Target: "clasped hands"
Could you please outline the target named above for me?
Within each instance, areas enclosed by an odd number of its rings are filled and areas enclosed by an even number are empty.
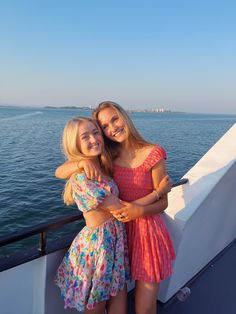
[[[132,220],[136,219],[143,216],[143,206],[132,203],[124,202],[126,201],[121,201],[121,205],[125,205],[120,209],[110,211],[111,214],[118,220],[122,222],[128,222]]]

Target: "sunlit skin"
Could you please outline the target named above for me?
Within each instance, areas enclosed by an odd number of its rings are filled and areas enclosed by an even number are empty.
[[[113,108],[104,108],[104,109],[100,111],[98,115],[98,119],[100,126],[104,133],[106,137],[113,141],[117,142],[122,143],[128,138],[127,129],[123,120]]]
[[[103,139],[102,134],[92,122],[86,122],[88,121],[85,122],[80,124],[78,128],[78,144],[82,153],[86,156],[91,157],[95,157],[102,153]]]

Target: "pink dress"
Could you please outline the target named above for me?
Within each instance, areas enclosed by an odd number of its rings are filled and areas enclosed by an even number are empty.
[[[172,274],[172,261],[174,260],[175,256],[174,248],[167,229],[162,219],[160,214],[150,215],[151,216],[142,217],[126,223],[126,227],[128,240],[128,245],[132,279],[147,282],[159,282]],[[154,188],[153,187],[151,169],[156,164],[162,159],[166,159],[166,154],[163,148],[157,145],[155,145],[146,159],[143,164],[135,168],[121,167],[115,164],[113,170],[114,179],[120,191],[119,197],[124,201],[131,202],[152,192]]]

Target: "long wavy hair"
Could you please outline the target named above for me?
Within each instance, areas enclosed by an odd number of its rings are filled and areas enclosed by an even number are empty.
[[[92,116],[99,124],[98,114],[104,109],[109,108],[113,108],[118,115],[124,122],[127,134],[128,134],[127,142],[128,146],[138,148],[149,145],[151,145],[151,143],[145,140],[138,131],[134,125],[131,119],[125,110],[118,104],[114,102],[110,101],[105,101],[101,103],[100,103],[97,108],[93,111]],[[119,151],[121,147],[121,144],[117,142],[113,141],[108,138],[107,138],[104,133],[104,140],[106,148],[109,150],[113,158],[115,158],[119,155]]]
[[[84,159],[88,159],[92,158],[83,154],[80,149],[78,132],[80,124],[86,122],[90,122],[94,124],[94,125],[102,135],[100,128],[98,124],[94,119],[86,117],[76,117],[67,122],[64,128],[62,138],[62,149],[67,161],[74,161],[78,162]],[[100,165],[102,169],[106,174],[111,175],[112,171],[112,163],[111,158],[109,152],[105,149],[104,142],[102,148],[102,153],[98,157]],[[73,204],[75,203],[72,196],[72,189],[71,180],[69,179],[66,184],[64,189],[63,196],[64,203],[67,205]]]

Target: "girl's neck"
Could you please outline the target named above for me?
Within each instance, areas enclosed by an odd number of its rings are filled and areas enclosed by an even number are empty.
[[[140,149],[140,145],[139,145],[136,143],[135,142],[126,140],[127,141],[125,141],[121,143],[120,144],[120,152],[119,156],[122,153],[128,152],[126,153],[132,153]]]
[[[123,141],[125,142],[120,143],[120,150],[129,150],[133,149],[132,150],[136,148],[136,145],[133,143],[127,140]]]
[[[140,149],[141,148],[136,145],[131,145],[127,143],[125,143],[125,145],[120,146],[119,154],[118,157],[122,160],[132,160],[137,157],[137,153]]]

